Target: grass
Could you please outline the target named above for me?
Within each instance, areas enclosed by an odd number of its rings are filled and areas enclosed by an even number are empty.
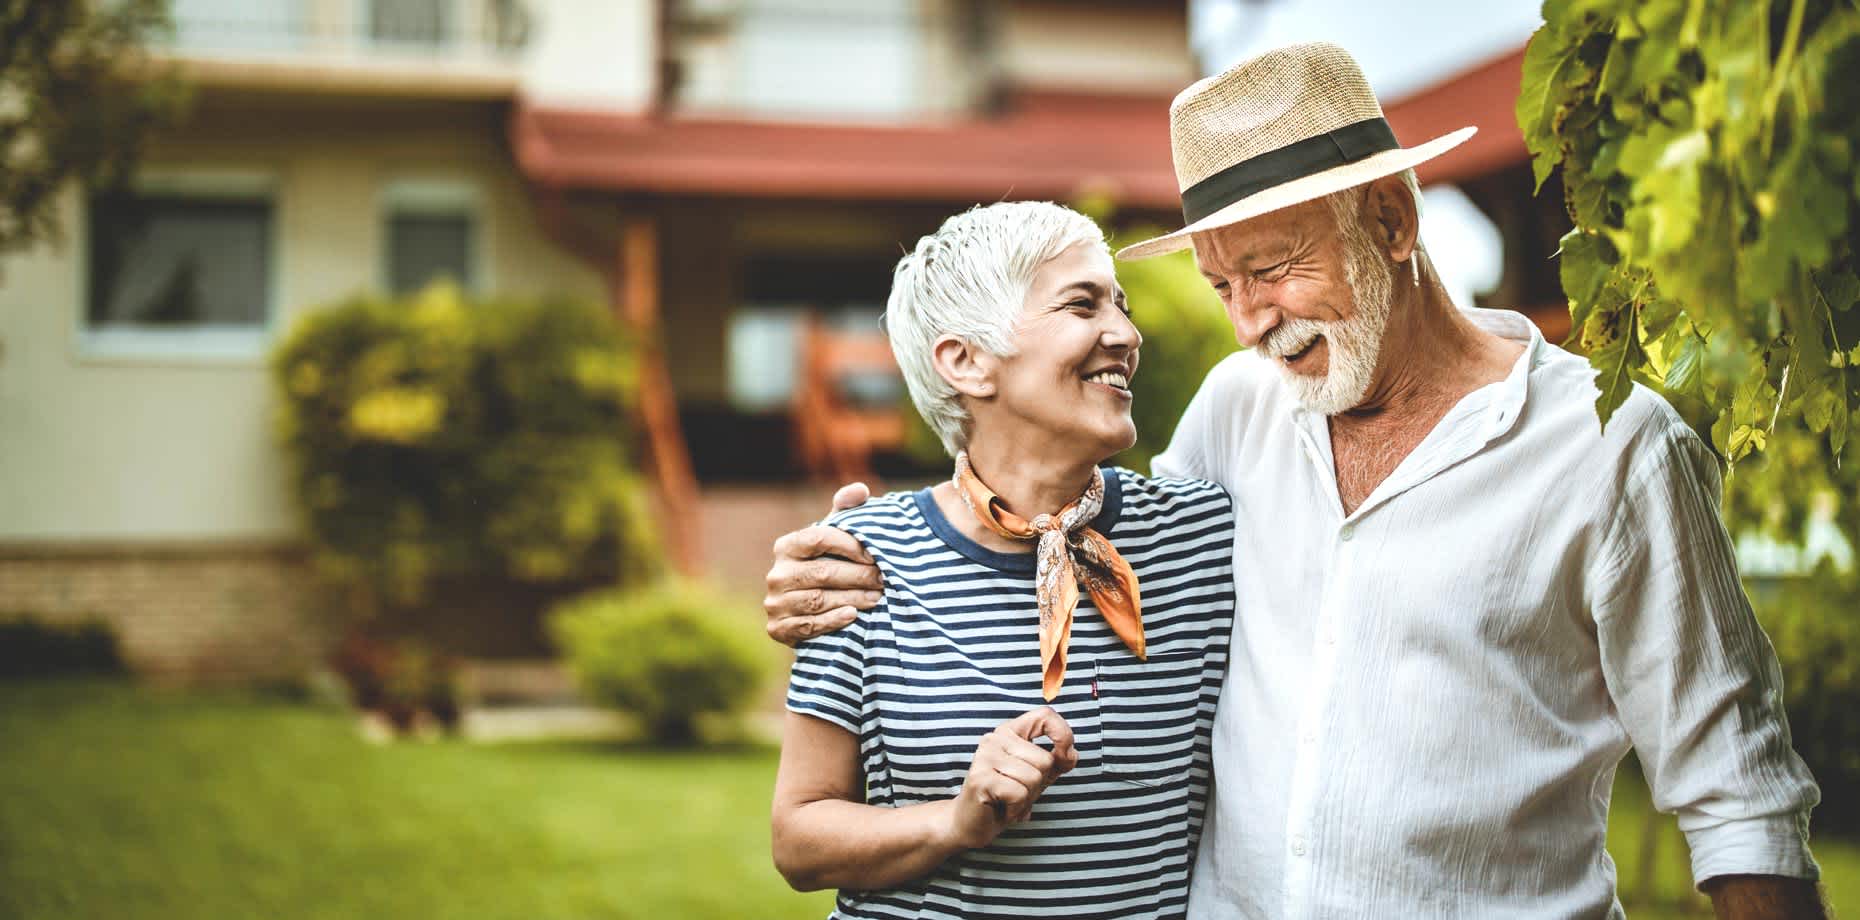
[[[239,695],[168,695],[103,684],[0,685],[0,916],[11,918],[390,917],[545,918],[821,918],[831,909],[829,894],[793,894],[773,870],[768,855],[767,809],[775,752],[764,747],[702,753],[669,753],[581,744],[468,745],[455,742],[375,746],[362,742],[346,713]]]
[[[477,746],[454,742],[376,746],[361,741],[348,713],[242,694],[161,693],[105,683],[0,684],[0,915],[8,918],[401,917],[525,918],[821,918],[831,909],[829,894],[793,894],[772,870],[767,853],[767,808],[776,752],[757,747],[679,753],[583,743]],[[1647,903],[1628,902],[1635,920],[1701,916],[1702,899],[1687,910],[1685,849],[1669,819],[1661,819],[1655,886]],[[1610,832],[1625,897],[1636,893],[1647,796],[1634,772],[1623,770]],[[1860,845],[1817,840],[1831,901],[1860,917]]]

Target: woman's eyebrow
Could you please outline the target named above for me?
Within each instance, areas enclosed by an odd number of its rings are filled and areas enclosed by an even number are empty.
[[[1059,291],[1061,296],[1076,290],[1083,290],[1095,298],[1103,298],[1107,296],[1107,288],[1095,281],[1087,280],[1080,280],[1069,283]]]

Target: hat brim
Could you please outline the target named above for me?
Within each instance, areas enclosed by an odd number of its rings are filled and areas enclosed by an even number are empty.
[[[1397,173],[1439,156],[1463,143],[1476,133],[1477,127],[1468,126],[1416,146],[1390,150],[1272,187],[1241,199],[1177,231],[1117,250],[1116,259],[1133,260],[1154,257],[1192,247],[1192,234],[1244,221]]]

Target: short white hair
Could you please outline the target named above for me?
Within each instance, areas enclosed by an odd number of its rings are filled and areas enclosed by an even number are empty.
[[[1348,245],[1373,247],[1375,244],[1363,220],[1361,199],[1363,184],[1328,194],[1324,199]],[[1414,203],[1417,223],[1423,212],[1422,197],[1417,175],[1411,167],[1398,174]],[[1413,258],[1426,261],[1426,251],[1417,228]]]
[[[938,373],[933,360],[933,345],[943,335],[954,335],[992,355],[1009,358],[1017,352],[1011,339],[1038,268],[1073,246],[1086,242],[1109,253],[1102,230],[1087,216],[1051,202],[1012,202],[980,206],[948,218],[936,232],[925,236],[897,264],[883,324],[915,407],[952,456],[967,446],[972,420],[955,389]]]

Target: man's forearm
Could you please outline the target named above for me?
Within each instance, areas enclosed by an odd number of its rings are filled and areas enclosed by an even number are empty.
[[[1826,920],[1827,912],[1816,884],[1810,880],[1770,875],[1729,875],[1709,879],[1701,887],[1711,899],[1718,920]]]

